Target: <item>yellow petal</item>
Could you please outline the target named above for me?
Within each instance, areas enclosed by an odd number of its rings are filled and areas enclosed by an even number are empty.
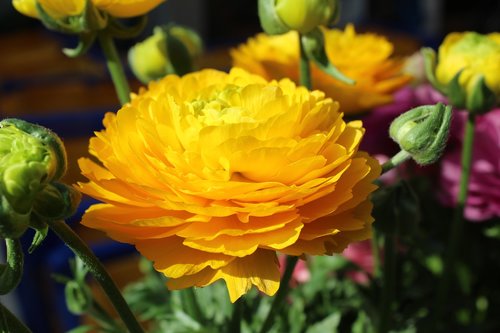
[[[92,0],[92,1],[96,7],[116,17],[128,17],[139,16],[147,13],[156,7],[160,4],[166,0]]]

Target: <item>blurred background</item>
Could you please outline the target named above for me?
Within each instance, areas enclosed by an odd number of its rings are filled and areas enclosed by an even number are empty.
[[[72,47],[77,43],[74,38],[48,31],[39,21],[22,16],[13,9],[10,1],[1,1],[0,6],[0,118],[19,117],[51,128],[63,138],[69,154],[69,171],[66,177],[68,184],[81,180],[76,162],[77,158],[87,155],[88,138],[102,127],[101,123],[104,112],[117,110],[119,106],[99,48],[93,48],[85,56],[75,59],[68,58],[60,51],[64,47]],[[409,56],[423,45],[436,47],[448,32],[472,30],[485,33],[500,30],[500,0],[457,1],[451,0],[342,0],[340,27],[352,21],[358,31],[374,31],[385,35],[394,43],[396,56]],[[190,27],[199,32],[206,44],[206,53],[200,66],[224,69],[230,68],[229,50],[261,30],[258,19],[256,0],[169,0],[150,13],[148,27],[137,40],[119,41],[118,48],[125,61],[128,48],[151,33],[153,26],[173,22]],[[1,301],[15,312],[37,333],[54,333],[66,331],[83,320],[68,313],[64,302],[63,287],[51,278],[51,273],[69,274],[67,260],[73,255],[56,239],[50,236],[40,249],[27,257],[24,278],[16,293],[1,297]],[[80,227],[78,223],[80,215],[92,202],[85,199],[79,213],[69,222],[92,247],[95,252],[106,264],[120,285],[139,277],[134,247],[109,241],[97,232]],[[127,68],[133,92],[140,87]],[[25,246],[29,246],[32,235],[25,236]],[[4,260],[4,254],[0,253],[0,260]]]

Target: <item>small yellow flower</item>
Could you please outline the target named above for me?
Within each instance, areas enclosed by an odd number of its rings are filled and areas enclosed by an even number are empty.
[[[484,35],[473,32],[466,32],[462,33],[452,33],[447,36],[439,49],[438,55],[439,59],[436,69],[436,78],[442,85],[447,85],[459,71],[462,71],[459,78],[459,83],[467,92],[470,96],[477,80],[483,75],[489,89],[493,91],[497,97],[500,96],[500,33],[495,33]]]
[[[341,252],[350,242],[370,238],[371,213],[372,205],[367,196],[377,187],[371,183],[380,175],[380,165],[367,154],[358,150],[364,131],[359,121],[345,123],[336,103],[319,91],[310,92],[287,79],[270,82],[239,69],[233,69],[229,74],[213,70],[205,70],[180,77],[172,75],[151,83],[116,113],[108,113],[104,120],[105,129],[91,139],[89,152],[102,162],[102,166],[84,157],[79,162],[82,173],[91,181],[79,184],[81,191],[104,202],[88,209],[83,218],[83,225],[104,231],[115,240],[131,243],[147,258],[153,261],[156,269],[169,277],[168,286],[173,289],[208,285],[219,279],[224,279],[233,302],[253,286],[271,296],[278,290],[280,278],[276,252],[297,256],[304,254],[319,255]]]
[[[329,60],[344,74],[357,82],[353,86],[340,82],[312,65],[312,80],[314,88],[324,91],[327,96],[339,102],[341,111],[347,114],[353,114],[362,112],[377,106],[389,103],[393,100],[393,93],[411,80],[410,76],[401,73],[402,62],[390,58],[394,49],[392,44],[383,37],[373,34],[356,34],[353,25],[348,25],[344,31],[336,29],[324,29],[325,45]],[[298,83],[298,67],[299,57],[298,36],[296,32],[290,32],[284,35],[270,36],[261,33],[246,43],[231,51],[234,65],[245,69],[268,79],[277,79],[289,77]]]
[[[82,14],[85,8],[86,0],[13,0],[12,2],[15,9],[24,15],[36,18],[40,17],[36,8],[37,1],[47,13],[54,19],[61,19],[66,17],[75,16]],[[144,15],[165,0],[92,0],[92,3],[99,9],[116,17],[130,17]]]

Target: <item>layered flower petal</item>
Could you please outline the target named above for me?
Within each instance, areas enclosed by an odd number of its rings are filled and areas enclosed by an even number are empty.
[[[105,231],[111,238],[134,244],[143,255],[154,262],[157,269],[170,278],[168,286],[175,289],[193,286],[205,286],[219,279],[225,280],[233,302],[254,285],[266,294],[273,295],[279,287],[279,271],[276,256],[277,251],[294,255],[339,253],[352,241],[370,237],[371,207],[368,197],[375,188],[372,181],[381,174],[378,162],[358,149],[364,131],[359,121],[345,123],[336,103],[317,90],[312,92],[287,80],[268,82],[264,79],[235,68],[229,74],[213,70],[206,70],[181,77],[171,76],[151,83],[115,114],[109,113],[104,120],[105,129],[90,140],[90,151],[101,163],[84,158],[79,161],[82,173],[90,182],[79,184],[81,191],[104,202],[89,209],[83,217],[83,225]]]
[[[354,86],[344,84],[318,69],[316,66],[312,66],[312,80],[314,88],[324,91],[327,95],[340,103],[342,112],[349,114],[359,113],[380,105],[387,104],[393,101],[393,93],[410,81],[410,77],[401,73],[402,62],[391,57],[393,50],[392,44],[383,37],[372,34],[356,34],[353,25],[348,25],[344,31],[336,29],[323,29],[325,41],[325,47],[329,60],[343,73],[357,82]],[[271,36],[260,34],[248,40],[248,42],[231,51],[234,65],[240,67],[268,79],[280,79],[288,76],[298,83],[298,67],[299,58],[298,35],[295,31],[283,35]]]

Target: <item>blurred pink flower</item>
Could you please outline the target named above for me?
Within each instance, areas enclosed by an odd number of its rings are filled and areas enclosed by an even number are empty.
[[[354,271],[348,272],[348,276],[354,281],[360,284],[368,284],[370,278],[373,274],[374,268],[374,263],[371,242],[369,239],[364,241],[355,243],[351,243],[343,252],[343,256],[358,266],[361,270]]]
[[[310,280],[310,272],[307,266],[306,261],[299,259],[295,267],[290,280],[290,286],[295,287],[296,285],[305,283]],[[287,256],[283,255],[278,256],[280,268],[281,275],[283,275],[285,271],[286,267],[286,257]]]
[[[464,214],[467,219],[477,222],[500,216],[500,107],[484,115],[476,116],[476,128],[474,142],[473,161],[469,186],[469,191]],[[463,130],[467,115],[464,111],[455,111],[449,143],[441,162],[440,179],[440,189],[439,198],[442,203],[449,206],[455,205],[458,192],[461,169],[460,161],[463,138]]]

